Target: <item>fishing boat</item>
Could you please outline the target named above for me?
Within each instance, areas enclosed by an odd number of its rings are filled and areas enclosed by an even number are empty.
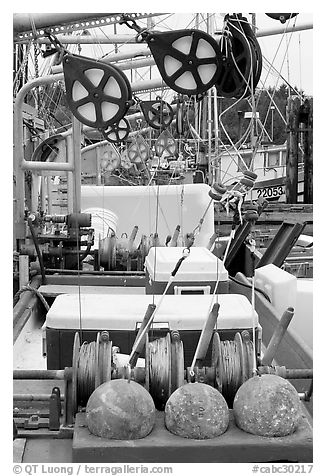
[[[255,113],[255,89],[260,78],[262,57],[256,33],[243,14],[225,14],[221,30],[213,32],[211,14],[196,14],[194,26],[157,30],[171,14],[93,14],[18,14],[14,17],[17,72],[14,85],[14,283],[13,338],[14,342],[13,393],[14,462],[22,463],[157,463],[312,462],[312,286],[301,286],[297,277],[282,268],[292,249],[304,242],[305,223],[284,222],[262,254],[256,247],[255,232],[267,201],[253,159],[258,152],[252,119],[250,162],[232,140],[227,150],[219,139],[218,125],[227,133],[218,113],[221,98],[249,99]],[[97,44],[89,31],[114,25],[114,36],[104,35],[115,47],[112,53],[96,57],[71,50],[68,45]],[[223,160],[232,153],[241,164],[241,172],[225,172]],[[156,65],[158,77],[137,79],[138,68]],[[247,387],[264,383],[268,391],[260,401],[257,390],[249,403]],[[25,82],[24,77],[32,44],[34,48],[34,77]],[[52,106],[59,98],[69,119],[58,127],[59,115]],[[291,31],[297,28],[290,23],[298,14],[278,14],[277,19]],[[223,230],[220,221],[222,212],[233,218],[231,229]],[[261,419],[247,417],[250,403],[254,414],[265,411]],[[263,406],[272,394],[276,397],[271,409]],[[282,400],[282,391],[289,393],[289,400]],[[130,34],[117,34],[117,26]],[[130,51],[117,47],[134,45]],[[273,151],[283,155],[282,147]]]

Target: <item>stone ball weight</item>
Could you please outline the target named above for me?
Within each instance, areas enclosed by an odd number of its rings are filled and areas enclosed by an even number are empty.
[[[118,379],[105,382],[94,390],[88,401],[86,409],[86,420],[89,431],[94,435],[110,439],[125,440],[130,440],[144,438],[152,431],[155,421],[155,406],[152,398],[145,388],[133,381],[129,381],[124,379]]]
[[[255,376],[244,382],[237,392],[234,399],[233,408],[235,421],[238,427],[247,432],[256,435],[268,437],[278,437],[290,435],[296,430],[300,421],[302,414],[300,407],[300,400],[297,392],[290,382],[276,375],[267,374],[260,376]]]
[[[165,425],[170,432],[181,437],[193,439],[208,439],[216,437],[224,433],[228,427],[229,421],[229,412],[227,404],[223,396],[218,390],[208,385],[200,383],[189,383],[180,387],[171,395],[166,404],[165,409]]]

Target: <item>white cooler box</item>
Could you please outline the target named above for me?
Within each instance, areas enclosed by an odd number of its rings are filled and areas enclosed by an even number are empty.
[[[183,261],[172,282],[168,289],[167,294],[209,294],[213,292],[217,278],[219,275],[218,293],[227,293],[229,288],[228,273],[220,259],[219,259],[205,247],[191,247],[190,252],[186,259]],[[171,274],[180,258],[182,257],[184,248],[180,247],[154,247],[150,249],[145,261],[146,281],[146,294],[163,294]]]
[[[114,345],[119,347],[121,353],[129,354],[136,336],[140,324],[150,303],[158,303],[162,296],[136,295],[106,295],[86,294],[79,296],[75,294],[64,294],[57,297],[47,314],[46,321],[47,363],[49,369],[59,369],[71,365],[72,351],[74,335],[76,331],[82,329],[82,340],[88,342],[96,339],[96,332],[103,330],[109,330],[110,338]],[[168,330],[179,330],[184,344],[186,367],[191,363],[201,330],[211,304],[212,295],[166,295],[156,314],[153,325],[149,332],[150,339],[164,336]],[[245,296],[236,294],[226,294],[218,296],[220,307],[217,327],[222,333],[222,339],[233,338],[235,332],[247,329],[251,331],[254,319],[255,327],[259,328],[257,314],[253,312],[250,302]],[[208,364],[210,361],[210,353],[208,352]]]

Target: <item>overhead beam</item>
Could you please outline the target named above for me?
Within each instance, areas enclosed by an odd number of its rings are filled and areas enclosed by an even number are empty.
[[[53,35],[71,33],[72,31],[83,30],[115,24],[120,22],[122,18],[122,13],[32,13],[16,13],[13,16],[14,42],[23,42],[23,43],[40,36],[44,36],[44,29],[48,29]],[[156,16],[165,15],[165,13],[127,13],[127,15],[133,18],[134,20],[143,19]]]
[[[139,43],[139,41],[136,32],[135,34],[115,35],[80,36],[69,36],[69,37],[62,35],[57,36],[58,40],[64,44],[123,44],[127,43],[134,44]],[[313,25],[312,22],[301,24],[286,28],[282,27],[277,27],[268,29],[258,30],[256,34],[257,38],[262,37],[270,36],[287,33],[297,32],[306,30],[313,29]],[[47,45],[51,42],[46,38],[39,38],[37,43]],[[219,34],[220,32],[215,33]]]

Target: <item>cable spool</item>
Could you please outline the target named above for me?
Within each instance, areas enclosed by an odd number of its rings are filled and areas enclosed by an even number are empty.
[[[116,248],[117,244],[116,236],[114,232],[110,231],[110,235],[101,240],[101,235],[99,235],[98,248],[99,264],[106,270],[110,271],[116,269],[116,256],[117,252]]]
[[[100,385],[106,381],[111,380],[112,343],[109,340],[109,335],[107,331],[103,331],[102,333],[98,333],[96,340],[89,343],[83,342],[81,346],[78,332],[75,333],[72,364],[72,390],[73,410],[76,414],[79,405],[85,406],[92,392]]]
[[[248,331],[243,331],[241,334],[237,332],[233,341],[227,340],[221,341],[218,333],[216,330],[213,335],[212,348],[212,367],[215,368],[215,386],[222,394],[231,407],[235,396],[235,395],[240,386],[247,380],[253,376],[253,344],[250,338]]]
[[[171,394],[171,341],[170,334],[167,334],[167,336],[148,343],[148,355],[149,359],[146,363],[149,368],[149,391],[154,401],[155,405],[158,410],[163,410],[166,402]]]
[[[163,410],[168,399],[173,392],[175,390],[184,384],[184,358],[183,345],[178,331],[172,331],[164,337],[150,342],[147,338],[146,345],[146,368],[145,372],[146,378],[146,387],[149,391],[153,399],[157,409]]]

